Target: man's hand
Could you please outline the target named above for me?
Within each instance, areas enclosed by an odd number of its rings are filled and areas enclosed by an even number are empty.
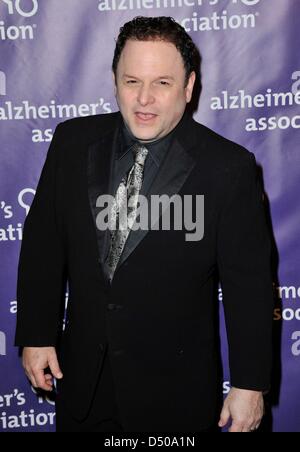
[[[22,362],[27,376],[31,382],[34,387],[42,389],[46,391],[52,391],[53,387],[53,376],[57,379],[62,379],[63,375],[60,369],[55,348],[53,347],[24,347],[22,356],[23,358]],[[52,374],[45,374],[44,370],[49,367]]]
[[[260,423],[264,413],[264,404],[262,392],[235,388],[233,386],[224,402],[218,426],[223,428],[228,422],[231,417],[232,423],[229,429],[229,432],[250,432],[256,430]]]

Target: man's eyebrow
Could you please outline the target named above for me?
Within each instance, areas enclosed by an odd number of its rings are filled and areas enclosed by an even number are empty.
[[[161,75],[163,76],[159,76],[155,79],[169,79],[174,81],[174,77],[167,75]],[[122,78],[131,78],[138,79],[138,77],[131,75],[127,74],[123,74]]]
[[[159,76],[158,79],[165,79],[174,80],[174,77],[167,75],[161,75],[163,76]]]
[[[127,74],[123,74],[122,78],[126,78],[124,77],[131,78],[138,78],[132,75]]]

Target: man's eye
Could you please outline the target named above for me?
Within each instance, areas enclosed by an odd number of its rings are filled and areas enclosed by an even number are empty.
[[[165,85],[169,85],[169,82],[162,80],[161,79],[160,84]]]
[[[137,82],[134,80],[129,80],[128,79],[127,84],[132,84]]]

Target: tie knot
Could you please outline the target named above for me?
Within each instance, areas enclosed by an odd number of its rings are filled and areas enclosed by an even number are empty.
[[[136,144],[133,149],[134,156],[135,162],[143,166],[145,162],[148,153],[148,149],[144,146],[140,144]]]

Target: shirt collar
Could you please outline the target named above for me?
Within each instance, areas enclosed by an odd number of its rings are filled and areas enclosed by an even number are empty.
[[[149,143],[140,143],[147,147],[149,154],[152,158],[157,167],[159,167],[168,148],[174,136],[174,133],[177,128],[177,125],[173,130],[163,137],[159,139]],[[120,134],[120,145],[116,157],[119,161],[126,155],[139,140],[134,136],[126,124],[122,117],[122,124]],[[181,120],[178,122],[181,123]]]

